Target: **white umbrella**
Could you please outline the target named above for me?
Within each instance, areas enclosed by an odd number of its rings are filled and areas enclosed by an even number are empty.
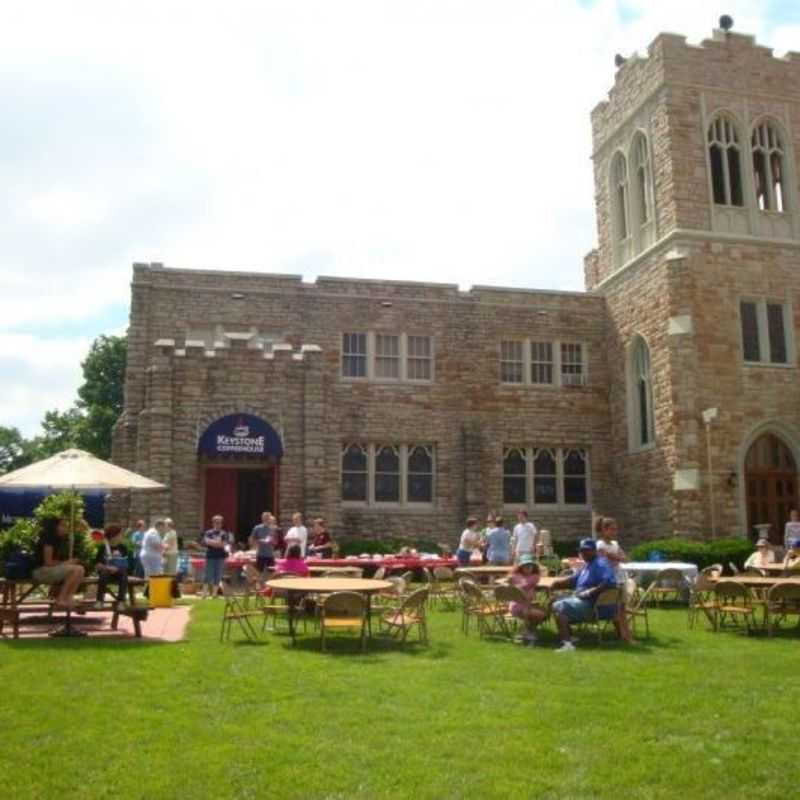
[[[133,472],[104,461],[84,451],[76,449],[69,449],[43,460],[6,474],[0,477],[0,488],[26,488],[70,490],[118,490],[131,489],[148,491],[163,490],[166,486]],[[74,531],[74,520],[71,520],[70,543],[70,558],[72,554],[72,538]]]

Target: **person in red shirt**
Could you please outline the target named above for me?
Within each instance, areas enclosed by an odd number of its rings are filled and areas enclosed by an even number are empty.
[[[325,519],[321,517],[314,520],[312,529],[313,537],[311,545],[308,549],[310,555],[324,559],[331,558],[333,554],[333,544]]]

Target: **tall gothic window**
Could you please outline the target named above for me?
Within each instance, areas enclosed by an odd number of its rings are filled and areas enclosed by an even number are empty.
[[[645,341],[641,336],[637,336],[633,343],[631,357],[631,407],[633,424],[632,429],[632,444],[634,448],[640,448],[652,444],[655,440],[654,410],[650,354],[649,349]]]
[[[785,185],[784,150],[783,139],[775,125],[767,121],[761,121],[754,127],[751,139],[754,178],[757,205],[760,210],[782,212],[786,211]]]
[[[632,160],[634,172],[634,181],[635,203],[633,204],[636,216],[635,223],[640,228],[645,225],[652,219],[653,213],[651,205],[652,199],[652,176],[647,139],[641,132],[634,137],[632,148]]]
[[[721,114],[714,119],[708,130],[708,141],[712,183],[713,199],[715,204],[740,207],[744,205],[739,134],[734,123],[728,116]]]
[[[615,237],[617,241],[623,241],[629,237],[629,214],[628,177],[627,162],[623,153],[618,153],[614,156],[611,169],[612,201]]]

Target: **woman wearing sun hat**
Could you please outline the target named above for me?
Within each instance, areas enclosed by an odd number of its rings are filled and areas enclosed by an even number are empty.
[[[756,550],[749,556],[745,562],[744,567],[747,568],[753,567],[758,568],[767,566],[774,563],[774,555],[769,545],[769,541],[764,538],[760,538],[756,543]]]
[[[533,603],[536,589],[540,579],[540,568],[531,554],[522,554],[517,565],[509,578],[509,585],[516,587],[526,596],[526,602],[510,602],[508,611],[515,617],[522,620],[525,625],[525,631],[521,636],[523,644],[534,644],[536,640],[536,627],[544,621],[547,615],[545,611]]]

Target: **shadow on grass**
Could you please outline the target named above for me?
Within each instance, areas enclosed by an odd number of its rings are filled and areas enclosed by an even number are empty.
[[[318,654],[322,657],[358,657],[366,664],[381,663],[385,656],[398,654],[415,658],[421,657],[430,660],[437,660],[448,657],[453,646],[448,643],[433,641],[426,645],[413,638],[403,642],[384,635],[375,634],[367,640],[365,653],[360,650],[360,639],[356,636],[326,636],[326,650],[322,652],[319,635],[311,633],[298,636],[294,646],[288,634],[277,633],[272,636],[283,640],[282,644],[285,649]]]
[[[7,638],[0,639],[0,647],[5,647],[11,650],[42,650],[55,649],[63,651],[100,650],[108,650],[122,648],[128,649],[132,647],[136,649],[185,644],[185,642],[173,642],[157,639],[148,638],[122,637],[117,638],[111,635],[100,635],[83,637],[25,637],[17,639]]]
[[[608,651],[633,656],[651,656],[660,651],[676,649],[684,645],[685,641],[678,637],[651,636],[637,639],[636,644],[627,644],[614,636],[608,636],[599,641],[595,635],[574,633],[573,638],[577,648],[582,651]],[[561,643],[556,633],[548,629],[538,631],[537,642],[532,648],[543,651],[557,649]],[[483,642],[493,645],[522,648],[523,645],[505,636],[497,634],[484,636]]]

